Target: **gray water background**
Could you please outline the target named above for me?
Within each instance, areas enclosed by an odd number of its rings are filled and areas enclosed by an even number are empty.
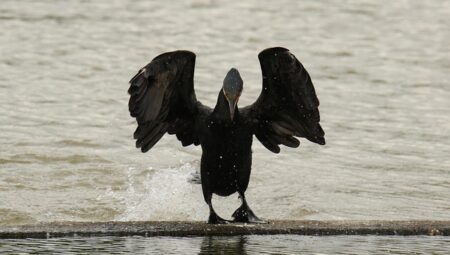
[[[232,67],[238,68],[244,80],[244,90],[239,106],[251,104],[261,91],[261,77],[257,54],[266,47],[284,46],[297,56],[311,74],[321,104],[320,111],[328,145],[320,146],[304,140],[298,149],[283,148],[278,156],[263,148],[255,138],[253,171],[247,195],[250,205],[259,216],[268,219],[358,220],[378,219],[391,220],[421,219],[449,220],[450,213],[450,2],[438,0],[424,1],[290,1],[235,1],[191,0],[181,1],[81,0],[65,1],[47,0],[31,1],[1,0],[0,10],[0,225],[58,221],[151,220],[206,220],[208,211],[199,186],[188,181],[199,168],[200,148],[182,147],[175,137],[167,135],[146,155],[134,148],[132,134],[136,126],[127,109],[129,79],[155,56],[165,51],[187,49],[197,53],[195,87],[199,100],[210,106],[214,105],[225,74]],[[237,196],[213,199],[220,215],[228,219],[239,204]]]

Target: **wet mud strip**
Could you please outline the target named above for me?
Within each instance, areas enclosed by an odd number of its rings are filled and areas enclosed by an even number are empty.
[[[221,225],[209,225],[204,222],[190,221],[144,221],[140,222],[136,221],[132,222],[53,222],[29,225],[9,226],[0,226],[0,238],[6,239],[37,238],[108,236],[196,236],[219,235],[225,236],[240,235],[267,235],[284,234],[307,235],[422,235],[450,235],[450,221],[300,221],[273,220],[266,224],[241,224],[233,223]]]

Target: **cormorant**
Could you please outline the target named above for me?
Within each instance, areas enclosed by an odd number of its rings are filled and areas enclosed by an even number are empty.
[[[140,70],[130,81],[130,87],[128,91],[130,95],[129,108],[131,116],[136,118],[138,126],[134,134],[136,145],[143,152],[150,150],[165,133],[175,134],[183,146],[194,145],[201,145],[203,153],[201,159],[201,181],[204,198],[209,207],[210,212],[208,222],[213,224],[229,222],[217,215],[213,208],[211,200],[213,194],[225,196],[238,192],[243,204],[232,214],[235,222],[264,223],[252,211],[246,202],[245,195],[251,173],[253,134],[268,149],[276,154],[280,152],[280,144],[295,148],[301,143],[294,137],[303,137],[310,141],[321,145],[325,145],[324,132],[319,123],[320,119],[318,107],[319,102],[310,76],[304,67],[288,49],[276,47],[263,50],[258,56],[261,66],[263,79],[261,95],[253,104],[240,109],[237,104],[243,89],[243,82],[238,71],[234,67],[227,73],[218,95],[216,106],[212,109],[199,102],[196,98],[193,82],[196,55],[189,51],[174,51],[161,54]]]

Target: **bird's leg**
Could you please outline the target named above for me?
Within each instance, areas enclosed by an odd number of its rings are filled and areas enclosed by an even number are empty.
[[[251,223],[260,223],[258,224],[264,223],[268,223],[265,221],[260,219],[256,216],[248,205],[246,201],[245,196],[243,192],[239,192],[239,197],[240,197],[242,201],[242,205],[233,213],[232,217],[234,218],[234,222]]]
[[[209,207],[210,213],[208,221],[208,224],[226,224],[230,222],[226,220],[217,215],[213,208],[211,199],[212,197],[212,195],[208,195],[206,199],[205,199]]]

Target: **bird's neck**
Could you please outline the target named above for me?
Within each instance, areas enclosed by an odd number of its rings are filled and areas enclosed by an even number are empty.
[[[215,117],[216,118],[221,121],[228,123],[234,122],[239,119],[239,112],[237,104],[235,109],[233,121],[231,120],[229,106],[228,102],[224,94],[222,89],[221,89],[218,96],[217,103],[214,109],[213,113]]]

